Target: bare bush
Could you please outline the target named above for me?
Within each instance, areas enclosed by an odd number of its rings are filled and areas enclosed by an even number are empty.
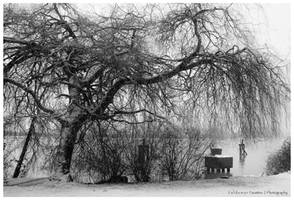
[[[125,163],[123,159],[123,155],[125,147],[124,140],[121,139],[121,132],[115,132],[109,127],[103,127],[98,123],[92,123],[84,128],[81,132],[78,142],[77,149],[76,147],[74,155],[73,172],[74,170],[76,175],[74,178],[84,182],[83,177],[87,177],[89,178],[88,182],[96,183],[101,182],[111,182],[117,180],[117,177],[121,177],[126,169]]]
[[[185,130],[178,128],[172,128],[171,123],[161,122],[155,122],[147,124],[134,124],[123,126],[119,128],[112,124],[111,125],[92,123],[84,127],[83,131],[79,134],[78,144],[74,154],[74,159],[72,169],[76,175],[74,178],[78,181],[92,183],[115,182],[126,176],[133,179],[132,181],[140,182],[161,181],[167,173],[170,180],[187,179],[193,179],[199,177],[201,172],[202,162],[203,155],[208,146],[209,141],[202,136],[199,130],[191,129]]]
[[[161,133],[161,129],[164,123],[160,122],[153,123],[149,123],[144,125],[140,125],[134,124],[128,127],[130,131],[130,137],[126,138],[128,142],[128,146],[125,150],[126,154],[125,155],[128,165],[128,172],[134,175],[137,182],[141,182],[154,181],[156,174],[156,164],[158,160],[159,156],[159,152],[158,150],[160,143],[159,137]],[[139,148],[146,148],[142,151],[145,151],[145,155],[139,155]]]
[[[267,161],[266,168],[266,174],[268,175],[272,175],[284,172],[289,171],[291,167],[290,168],[291,162],[291,141],[289,137],[288,139],[286,139],[280,149],[276,152],[269,156]]]
[[[205,152],[209,146],[209,141],[202,135],[198,129],[191,129],[184,131],[180,129],[174,129],[168,128],[161,137],[162,144],[160,152],[161,152],[161,159],[160,165],[163,172],[168,174],[169,180],[191,179],[200,177],[203,164],[203,156]]]

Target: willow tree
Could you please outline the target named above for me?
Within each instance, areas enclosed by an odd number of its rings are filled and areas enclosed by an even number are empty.
[[[131,116],[139,116],[143,113],[150,115],[149,119],[172,115],[181,101],[190,102],[195,110],[205,108],[211,118],[218,120],[226,120],[231,126],[238,127],[246,136],[260,132],[266,126],[271,125],[274,130],[278,107],[289,91],[276,65],[270,58],[266,52],[260,51],[253,45],[254,41],[249,31],[235,13],[233,6],[206,4],[184,4],[135,6],[127,4],[123,5],[114,5],[108,12],[81,14],[76,6],[65,4],[47,4],[24,10],[21,6],[10,4],[4,6],[4,92],[11,87],[26,93],[39,110],[39,116],[54,120],[60,124],[60,140],[56,176],[67,177],[70,173],[71,159],[77,136],[83,124],[94,120],[102,122],[130,123]],[[38,84],[38,90],[32,90]]]

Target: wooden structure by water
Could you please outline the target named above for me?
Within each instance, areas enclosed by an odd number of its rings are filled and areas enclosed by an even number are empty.
[[[220,148],[211,148],[211,155],[207,156],[205,156],[205,165],[208,174],[211,173],[224,173],[226,169],[229,174],[231,168],[233,167],[233,157],[231,156],[220,155],[222,154],[222,149]]]

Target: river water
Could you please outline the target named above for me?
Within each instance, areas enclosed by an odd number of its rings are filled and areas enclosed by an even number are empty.
[[[240,160],[239,155],[239,146],[240,140],[232,139],[228,139],[217,142],[217,146],[222,147],[222,155],[228,155],[233,156],[233,167],[231,170],[231,176],[258,176],[263,175],[265,171],[266,163],[268,156],[279,149],[283,143],[285,138],[273,138],[271,139],[259,139],[255,141],[244,141],[247,154],[244,160]]]

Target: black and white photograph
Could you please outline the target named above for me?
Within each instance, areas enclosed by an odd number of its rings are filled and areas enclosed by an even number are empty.
[[[1,76],[2,132],[2,163],[3,197],[178,197],[290,197],[291,167],[291,78],[292,74],[291,63],[293,56],[291,42],[291,20],[293,23],[293,4],[289,1],[283,2],[200,2],[118,1],[18,2],[2,2],[2,65]]]

